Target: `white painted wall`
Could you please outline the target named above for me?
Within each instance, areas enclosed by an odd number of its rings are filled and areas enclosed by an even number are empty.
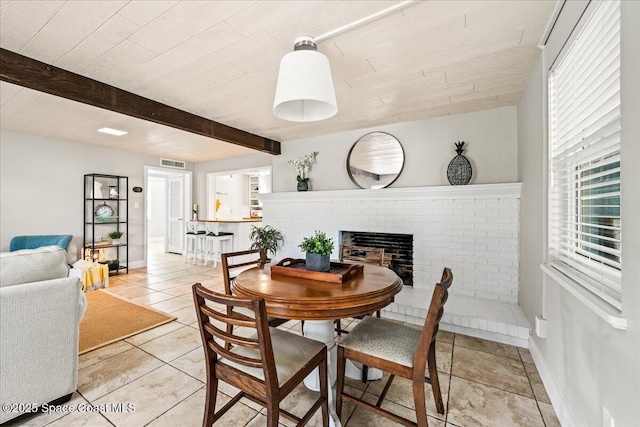
[[[311,190],[333,190],[357,188],[349,178],[346,169],[346,159],[351,146],[364,134],[374,131],[388,132],[400,140],[405,152],[405,164],[401,176],[391,187],[406,187],[440,185],[449,185],[446,175],[446,169],[451,159],[456,155],[454,142],[463,140],[469,144],[465,154],[471,162],[474,170],[472,184],[515,182],[517,178],[517,119],[515,106],[383,126],[283,142],[281,156],[272,156],[273,166],[273,192],[296,191],[296,172],[292,165],[287,164],[288,160],[301,157],[311,151],[319,151],[316,163],[309,174]]]
[[[100,173],[129,176],[129,232],[128,237],[130,262],[142,262],[144,258],[144,227],[145,193],[134,193],[131,187],[140,186],[146,191],[144,180],[144,165],[155,166],[159,164],[159,158],[115,150],[5,131],[0,131],[0,251],[8,251],[10,238],[17,235],[58,234],[70,234],[74,236],[69,248],[70,257],[72,261],[80,257],[83,232],[83,174]],[[193,164],[187,164],[188,169],[193,170]]]
[[[167,182],[166,177],[161,177],[157,176],[148,178],[147,199],[148,239],[156,239],[165,237],[167,228],[166,218],[167,208],[166,202],[167,190]]]
[[[614,329],[561,287],[558,283],[540,272],[539,266],[546,256],[546,176],[547,172],[546,99],[546,72],[577,22],[587,1],[566,2],[540,61],[536,64],[518,105],[519,172],[522,180],[520,283],[520,303],[530,323],[537,316],[545,316],[548,322],[548,338],[531,337],[532,352],[543,377],[547,376],[547,389],[564,425],[603,426],[603,406],[612,415],[616,426],[640,426],[640,301],[640,221],[640,190],[640,145],[637,140],[640,130],[640,52],[637,45],[640,38],[640,2],[622,1],[622,193],[623,238],[622,281],[622,313],[630,325],[626,331]]]

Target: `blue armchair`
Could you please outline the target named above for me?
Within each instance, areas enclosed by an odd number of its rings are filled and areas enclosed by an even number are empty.
[[[72,235],[36,235],[32,236],[16,236],[11,239],[10,244],[10,250],[11,252],[23,249],[34,249],[45,246],[57,245],[66,251],[70,241],[72,239]]]

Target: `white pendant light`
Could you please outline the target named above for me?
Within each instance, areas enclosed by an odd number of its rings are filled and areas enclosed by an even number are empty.
[[[285,120],[296,122],[311,122],[327,119],[335,115],[338,110],[329,61],[323,54],[317,51],[317,45],[312,37],[305,36],[295,40],[294,51],[284,56],[281,61],[274,102],[273,111],[276,116]]]

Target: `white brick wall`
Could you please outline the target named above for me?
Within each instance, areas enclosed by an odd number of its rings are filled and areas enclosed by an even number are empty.
[[[304,257],[297,245],[315,230],[325,231],[337,244],[332,258],[337,258],[340,231],[354,231],[411,234],[414,239],[414,288],[429,289],[440,279],[443,267],[450,267],[455,275],[451,293],[504,302],[518,303],[518,263],[520,183],[438,187],[418,187],[395,189],[335,191],[296,193],[275,193],[261,195],[263,206],[263,224],[268,224],[282,231],[285,237],[285,244],[276,257]]]

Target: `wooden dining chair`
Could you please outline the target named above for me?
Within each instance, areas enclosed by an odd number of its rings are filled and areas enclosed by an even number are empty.
[[[241,271],[255,267],[263,267],[266,262],[266,254],[264,250],[257,249],[235,252],[230,252],[221,254],[221,260],[223,275],[225,294],[232,295],[232,285],[235,278]],[[268,318],[269,326],[276,327],[287,322],[289,320],[270,317]],[[244,310],[238,307],[237,310],[248,316],[252,316],[251,310]],[[236,262],[233,259],[237,257],[244,257],[244,259]],[[253,258],[249,260],[245,259],[250,256]],[[232,329],[232,325],[229,327]]]
[[[323,426],[328,427],[328,402],[327,351],[325,344],[268,326],[264,298],[248,299],[212,292],[197,282],[192,289],[205,356],[207,377],[206,398],[203,426],[210,427],[243,397],[267,408],[267,427],[278,427],[280,414],[301,426],[306,425],[318,408],[322,408]],[[320,395],[302,419],[280,408],[279,403],[315,369],[319,367]],[[237,388],[241,391],[216,412],[216,401],[219,379]],[[249,337],[228,333],[223,325],[255,329],[255,334]],[[229,309],[220,313],[207,305],[207,301],[225,306]],[[253,312],[253,316],[248,317],[232,308],[239,307]]]
[[[444,407],[438,378],[436,360],[436,338],[448,294],[448,289],[452,283],[453,277],[450,269],[445,268],[440,283],[436,284],[422,331],[399,323],[367,316],[338,344],[338,375],[336,387],[336,411],[340,417],[343,399],[347,401],[406,426],[428,427],[424,385],[425,381],[431,384],[437,412],[444,415]],[[389,372],[390,377],[375,405],[348,394],[344,393],[345,371],[346,358]],[[396,375],[412,380],[417,423],[381,408],[382,403]],[[428,365],[429,377],[424,376]]]
[[[383,248],[369,247],[346,245],[340,245],[340,261],[356,261],[383,266],[384,264],[384,254],[385,252]],[[341,319],[335,320],[336,326],[336,331],[340,337],[343,333],[348,333],[348,331],[342,329],[341,324]],[[377,310],[375,313],[377,318],[381,318],[381,310]],[[366,382],[366,373],[363,377],[363,381]]]

